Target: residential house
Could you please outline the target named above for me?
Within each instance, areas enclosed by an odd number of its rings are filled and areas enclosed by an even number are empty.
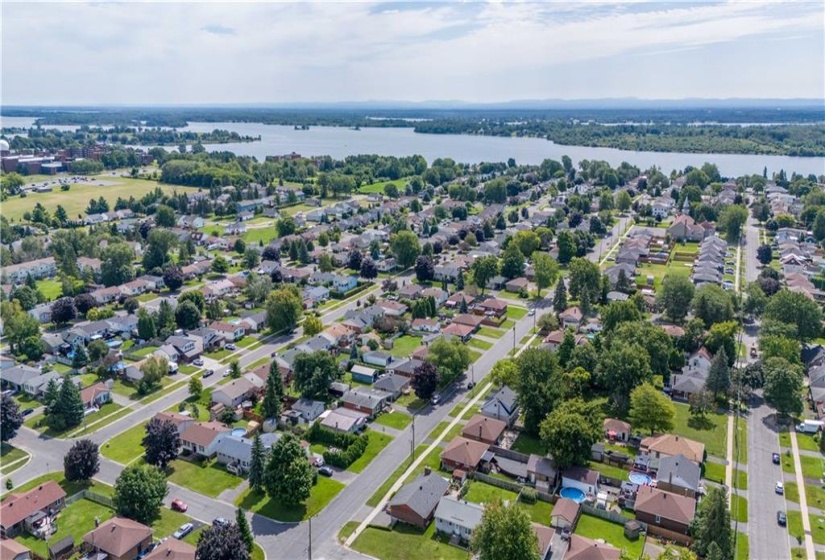
[[[536,488],[549,493],[550,489],[555,481],[556,475],[556,471],[550,458],[534,454],[530,454],[527,464],[527,478],[530,482],[535,484]]]
[[[455,336],[465,343],[471,338],[476,329],[471,326],[452,322],[441,331],[448,336]]]
[[[334,323],[323,331],[321,335],[329,340],[334,346],[343,347],[348,347],[355,341],[355,331],[351,328],[341,323]]]
[[[415,358],[409,358],[411,359],[398,360],[394,361],[386,370],[390,375],[399,375],[410,378],[414,375],[415,370],[423,364],[423,360]]]
[[[498,445],[507,426],[503,421],[478,414],[475,414],[462,429],[461,435],[465,438],[477,441],[491,445]]]
[[[436,525],[436,531],[451,536],[455,536],[466,542],[471,539],[474,529],[480,524],[484,510],[483,506],[455,498],[451,496],[444,496],[440,500],[434,514]]]
[[[179,435],[184,433],[191,425],[195,423],[195,419],[190,416],[175,412],[157,412],[153,418],[163,422],[168,421],[174,424],[178,431]]]
[[[31,553],[30,549],[23,545],[12,539],[0,539],[0,558],[7,560],[31,560]]]
[[[378,376],[377,370],[364,366],[356,364],[350,369],[352,380],[359,383],[363,383],[371,385],[373,384]]]
[[[564,330],[565,329],[570,328],[574,330],[578,330],[583,318],[582,310],[577,306],[572,306],[559,314],[559,319]]]
[[[379,300],[375,305],[383,310],[385,316],[400,317],[404,315],[408,310],[408,306],[398,301],[386,300]]]
[[[509,426],[513,426],[519,415],[519,407],[517,403],[517,396],[515,392],[505,385],[500,388],[487,399],[481,408],[481,414],[488,417],[498,419],[503,421]]]
[[[332,285],[333,290],[340,293],[345,293],[356,288],[357,286],[357,276],[346,276],[336,275],[333,280]]]
[[[189,363],[200,357],[203,351],[201,340],[197,337],[186,335],[172,335],[166,339],[166,345],[172,346],[177,354],[177,360],[185,363]]]
[[[613,441],[625,442],[629,440],[631,433],[631,426],[629,423],[613,418],[606,418],[604,421],[604,429],[605,437]]]
[[[640,452],[647,454],[658,459],[680,455],[697,464],[701,464],[704,460],[705,452],[705,448],[704,444],[681,436],[669,434],[646,437],[640,442]]]
[[[527,279],[523,277],[519,277],[508,281],[505,285],[505,291],[513,293],[518,293],[523,290],[527,290],[529,283]]]
[[[391,396],[391,394],[381,390],[363,387],[357,387],[344,394],[341,400],[344,407],[364,413],[372,417],[385,408]]]
[[[220,435],[231,432],[231,427],[219,422],[209,421],[211,422],[198,422],[191,425],[185,430],[181,436],[182,448],[185,450],[200,456],[208,458],[215,456],[217,444]]]
[[[426,472],[417,478],[401,487],[388,504],[387,512],[392,519],[424,529],[429,524],[440,501],[450,488],[450,481],[432,472]]]
[[[218,403],[230,408],[234,409],[241,405],[242,402],[249,400],[256,391],[256,388],[250,380],[244,377],[240,377],[223,386],[217,386],[213,389],[211,399],[212,403]]]
[[[57,267],[54,257],[43,258],[3,267],[1,274],[4,281],[13,284],[21,284],[26,281],[29,275],[35,280],[52,277],[57,273]]]
[[[690,526],[695,516],[696,500],[692,498],[670,493],[650,486],[640,486],[637,491],[635,505],[636,519],[651,526],[658,527],[686,536],[690,534]],[[687,537],[683,542],[688,541]]]
[[[481,326],[485,318],[479,316],[467,313],[461,313],[454,316],[452,320],[453,324],[463,325],[471,327],[473,333],[477,331]]]
[[[402,298],[409,299],[416,299],[421,296],[424,289],[421,285],[411,283],[398,289],[398,296]]]
[[[378,379],[374,384],[374,388],[391,394],[388,400],[393,401],[400,397],[407,389],[410,383],[410,378],[402,375],[398,375],[388,374]]]
[[[431,297],[435,300],[437,308],[445,304],[449,296],[448,292],[438,287],[431,287],[425,289],[421,292],[421,296],[425,298]]]
[[[299,413],[304,422],[311,423],[315,421],[325,410],[325,405],[323,401],[318,401],[305,398],[300,398],[290,407],[295,411]]]
[[[2,375],[2,384],[4,388],[10,388],[18,391],[22,391],[25,383],[41,375],[41,370],[22,364],[4,369]]]
[[[348,408],[343,407],[327,411],[321,417],[321,425],[326,428],[336,432],[347,433],[356,433],[366,425],[370,415]]]
[[[460,469],[466,472],[471,472],[476,470],[481,464],[489,450],[489,444],[467,439],[463,437],[455,437],[445,448],[440,455],[442,468],[451,472],[456,469]]]
[[[89,293],[99,305],[104,305],[116,301],[120,297],[121,293],[120,287],[116,286],[112,286],[95,290]]]
[[[676,456],[664,457],[659,460],[657,475],[657,488],[675,494],[692,498],[696,497],[699,490],[701,475],[701,466],[681,455]]]
[[[223,347],[226,341],[222,334],[208,327],[203,327],[187,333],[188,337],[200,339],[201,348],[206,352],[212,351]]]
[[[93,409],[98,408],[111,401],[111,394],[109,385],[111,381],[107,383],[99,382],[80,391],[80,396],[86,409]]]
[[[150,553],[143,557],[143,560],[195,560],[196,547],[182,540],[167,538],[158,544]]]
[[[391,364],[394,359],[392,355],[379,351],[374,351],[364,354],[363,359],[365,363],[381,367],[386,368]]]
[[[490,315],[501,318],[505,316],[508,308],[508,303],[502,300],[494,298],[490,298],[478,303],[474,307],[474,312],[483,315]]]
[[[63,508],[65,504],[66,492],[54,481],[47,481],[24,493],[11,493],[0,505],[0,536],[6,538],[12,538],[22,533],[24,529],[32,530],[34,524],[46,517],[53,515]]]
[[[52,313],[51,308],[52,304],[51,302],[48,302],[37,305],[28,311],[29,315],[35,318],[39,323],[43,324],[51,322],[52,317]]]
[[[706,230],[702,226],[696,223],[694,219],[687,214],[678,214],[671,223],[667,230],[668,235],[675,241],[700,241],[705,238]]]
[[[416,332],[437,333],[441,331],[440,325],[438,321],[434,319],[424,318],[417,318],[412,320],[411,326],[411,330]]]
[[[598,492],[599,480],[599,472],[597,471],[582,467],[570,467],[563,471],[562,476],[562,487],[568,487],[577,488],[587,495],[596,496]]]
[[[112,560],[134,560],[148,550],[152,542],[153,533],[151,528],[136,521],[123,517],[118,516],[102,523],[94,529],[83,536],[83,541],[92,551],[105,553]]]
[[[574,530],[581,512],[581,507],[578,502],[568,498],[559,498],[553,508],[550,521],[550,526],[560,530],[567,530],[571,532]]]
[[[243,338],[246,334],[246,330],[245,326],[239,323],[238,324],[234,324],[221,321],[215,321],[209,325],[209,328],[222,335],[227,342],[234,342]]]
[[[252,452],[253,439],[241,436],[232,435],[230,431],[230,433],[221,434],[216,444],[216,461],[224,465],[233,465],[238,471],[245,472],[250,468]],[[265,450],[269,450],[280,439],[280,434],[272,432],[260,434],[261,442]]]
[[[620,560],[623,551],[608,544],[587,538],[573,533],[568,540],[568,546],[561,560]]]

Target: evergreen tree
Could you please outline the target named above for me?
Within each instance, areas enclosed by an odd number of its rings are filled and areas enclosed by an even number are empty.
[[[726,394],[730,388],[730,369],[728,365],[728,359],[724,347],[720,347],[715,356],[713,357],[707,379],[706,378],[705,388],[717,397],[721,394]]]
[[[557,284],[554,294],[553,299],[553,305],[556,313],[560,313],[567,308],[567,292],[564,280],[562,278]]]
[[[251,553],[254,545],[254,540],[252,532],[250,528],[244,511],[242,508],[238,508],[236,514],[236,524],[248,552]]]
[[[46,408],[46,414],[49,414],[50,410],[55,404],[59,395],[59,388],[55,378],[53,378],[48,382],[46,390],[44,395],[43,402]]]
[[[56,428],[62,425],[63,429],[78,426],[82,421],[84,417],[85,407],[80,396],[80,392],[67,373],[63,379],[58,396],[53,407],[50,415],[57,421]]]
[[[468,311],[466,300],[463,298],[461,299],[460,308],[460,312],[463,313],[467,313]]]
[[[720,487],[715,487],[710,489],[704,500],[700,503],[697,514],[692,527],[692,533],[695,538],[695,550],[699,556],[707,557],[711,551],[711,545],[715,544],[721,553],[720,558],[732,558],[732,534],[730,518],[730,513],[728,509],[726,491]]]
[[[464,290],[464,286],[465,282],[464,275],[463,271],[459,271],[459,274],[456,283],[456,291],[460,291]]]
[[[251,451],[251,456],[248,480],[250,488],[254,491],[258,491],[262,489],[266,458],[264,447],[260,438],[260,434],[256,434]]]
[[[265,393],[262,405],[262,414],[265,419],[277,419],[281,411],[281,402],[284,392],[283,382],[281,376],[277,362],[273,361],[270,366],[269,375],[267,376]]]
[[[74,349],[74,352],[72,362],[72,367],[75,369],[80,369],[84,367],[89,361],[88,355],[85,347],[81,344],[77,344]]]

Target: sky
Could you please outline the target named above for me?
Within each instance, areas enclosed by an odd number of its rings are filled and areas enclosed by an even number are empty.
[[[517,100],[625,98],[660,99],[707,98],[825,98],[825,1],[770,3],[754,1],[727,2],[619,3],[597,1],[524,3],[480,2],[408,3],[333,2],[325,3],[129,2],[57,3],[1,1],[2,53],[0,101],[3,105],[278,104],[317,102],[454,100],[481,103]]]

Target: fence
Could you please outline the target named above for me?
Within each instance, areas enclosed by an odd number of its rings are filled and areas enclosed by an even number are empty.
[[[581,504],[582,512],[596,517],[624,526],[625,523],[632,520],[614,511],[609,511],[596,508],[583,503]],[[642,522],[639,523],[646,529],[646,524]]]
[[[490,476],[477,471],[471,475],[473,479],[504,489],[517,493],[521,492],[522,485],[517,483]]]
[[[492,451],[495,455],[500,456],[516,461],[527,464],[529,461],[529,455],[528,455],[508,449],[501,448],[496,446],[491,446],[490,451]]]
[[[673,541],[688,547],[692,545],[693,539],[689,536],[682,533],[651,525],[647,525],[647,530],[648,534],[654,536]]]
[[[103,495],[93,491],[88,490],[84,490],[82,493],[86,499],[107,507],[114,508],[113,498]]]

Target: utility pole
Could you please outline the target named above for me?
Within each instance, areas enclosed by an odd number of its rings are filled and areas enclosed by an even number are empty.
[[[513,352],[515,355],[516,347],[516,328],[514,324],[513,331]]]
[[[308,548],[308,560],[312,560],[312,527],[311,529],[312,521],[312,517],[310,517],[308,521],[308,525],[309,529],[308,534],[309,539]]]
[[[415,413],[413,413],[412,426],[412,434],[411,441],[410,446],[411,444],[411,458],[410,463],[412,464],[415,459]]]

